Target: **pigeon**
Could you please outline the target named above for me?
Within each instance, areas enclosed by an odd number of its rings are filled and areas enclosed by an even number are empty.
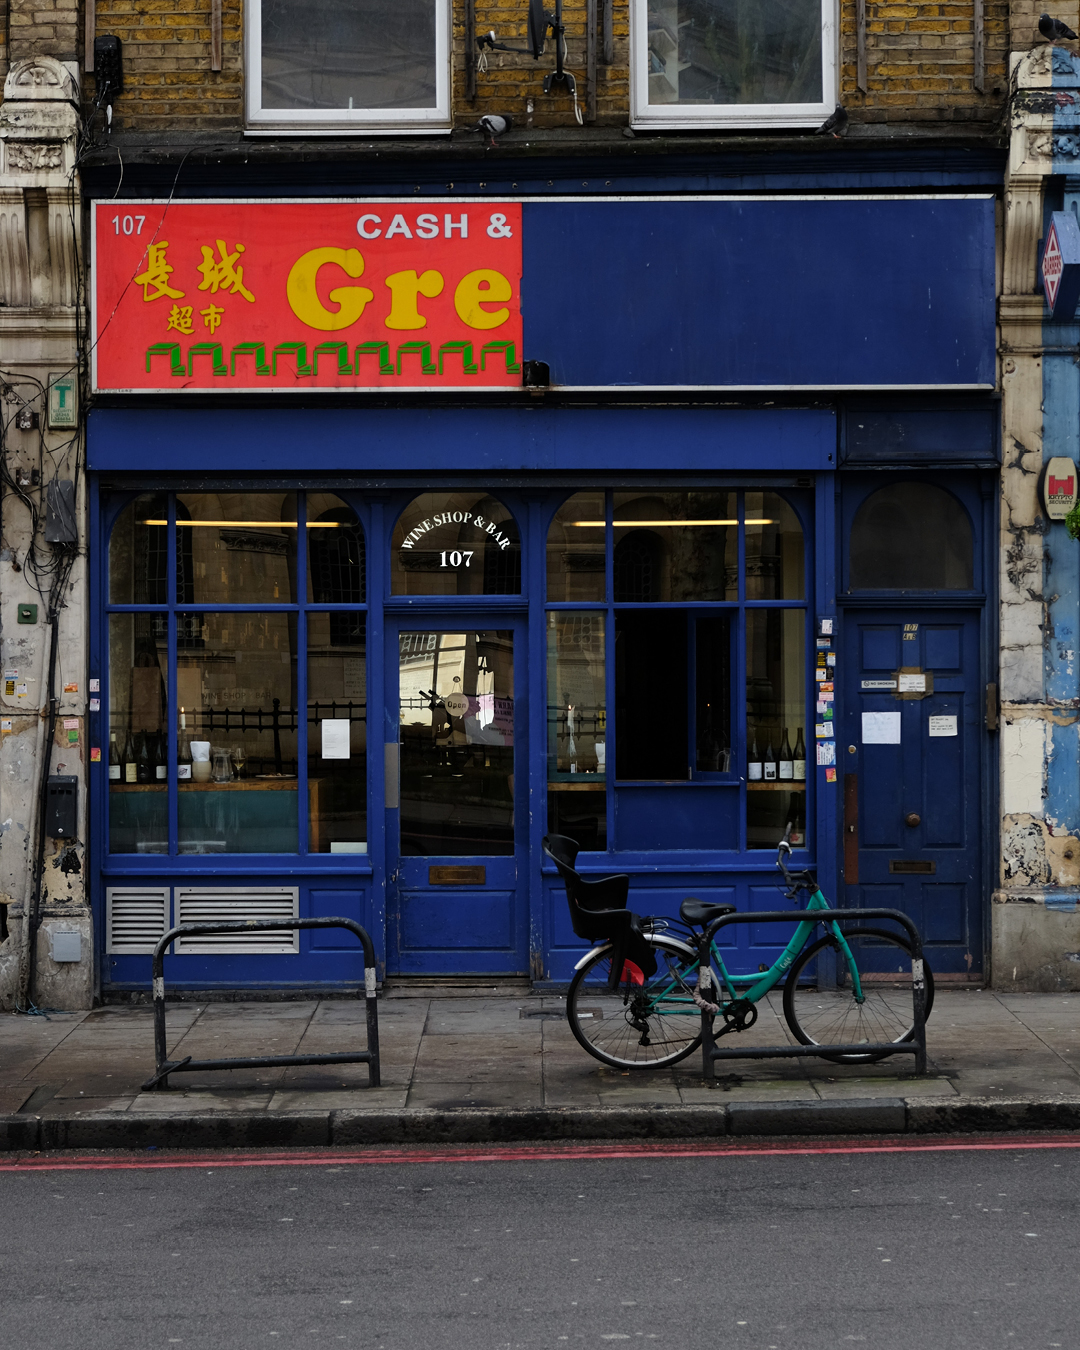
[[[1077,38],[1077,34],[1062,21],[1044,12],[1039,18],[1038,27],[1039,32],[1046,41],[1052,44],[1059,40]]]
[[[496,137],[502,135],[512,127],[512,117],[508,115],[484,114],[471,130],[483,133],[488,139],[488,145],[492,148],[496,147]]]
[[[815,134],[831,133],[835,138],[839,139],[847,129],[848,123],[848,114],[839,102],[834,111],[816,131]]]

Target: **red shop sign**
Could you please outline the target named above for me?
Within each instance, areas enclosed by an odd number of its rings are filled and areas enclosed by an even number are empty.
[[[93,220],[94,325],[93,382],[95,390],[123,392],[356,389],[503,388],[521,386],[521,205],[516,203],[439,202],[95,202]]]

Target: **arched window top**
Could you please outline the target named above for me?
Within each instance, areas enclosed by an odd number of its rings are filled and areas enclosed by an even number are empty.
[[[521,538],[511,513],[498,499],[486,493],[436,492],[416,496],[401,514],[395,526],[392,543],[391,594],[426,595],[518,595],[521,591]]]
[[[932,484],[909,481],[891,484],[872,493],[858,509],[851,530],[849,548],[849,589],[922,591],[935,590],[971,590],[974,585],[974,554],[971,522],[961,502],[949,492]]]

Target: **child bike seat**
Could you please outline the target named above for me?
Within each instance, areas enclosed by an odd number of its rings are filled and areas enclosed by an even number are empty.
[[[680,905],[680,916],[684,921],[692,926],[705,926],[713,920],[736,911],[736,905],[727,903],[712,903],[693,898],[688,898]]]

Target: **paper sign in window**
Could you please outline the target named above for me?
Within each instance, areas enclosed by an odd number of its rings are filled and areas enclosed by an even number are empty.
[[[956,737],[958,733],[958,720],[956,715],[939,715],[928,717],[928,729],[930,737]]]
[[[816,750],[817,752],[817,763],[819,766],[824,765],[834,765],[836,762],[836,743],[832,740],[817,742]]]
[[[924,673],[905,673],[901,672],[898,677],[898,693],[926,693],[926,677]]]
[[[325,719],[321,722],[322,742],[322,759],[348,759],[350,755],[350,719]]]
[[[862,712],[862,744],[901,744],[901,712]]]

